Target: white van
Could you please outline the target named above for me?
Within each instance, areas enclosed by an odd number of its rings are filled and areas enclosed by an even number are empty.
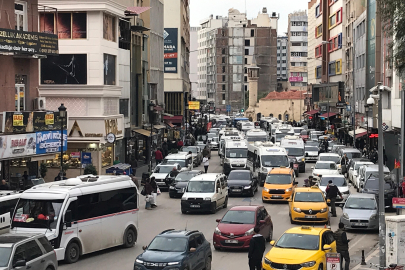
[[[3,234],[9,232],[11,221],[11,216],[14,209],[17,204],[19,197],[20,199],[21,192],[15,191],[0,191],[0,234]]]
[[[299,136],[294,135],[294,136],[287,135],[282,139],[280,143],[280,147],[282,147],[286,149],[288,156],[293,162],[294,170],[296,174],[297,177],[299,173],[305,173],[305,145],[303,139]]]
[[[228,190],[227,186],[226,177],[224,174],[211,173],[207,173],[196,176],[189,180],[186,190],[181,199],[181,212],[185,214],[192,211],[197,211],[214,213],[220,208],[227,208],[228,198]]]
[[[243,132],[247,132],[248,130],[255,129],[255,124],[253,122],[247,121],[245,122],[241,122],[240,130]]]
[[[254,143],[256,144],[248,144],[248,151],[247,168],[249,168],[253,174],[253,177],[257,178],[260,185],[262,186],[268,173],[272,168],[281,167],[286,167],[290,168],[289,158],[285,149],[280,147],[275,146],[270,142],[263,143],[259,142]]]
[[[138,209],[139,204],[138,191],[132,179],[126,175],[117,176],[105,175],[99,176],[86,175],[56,182],[41,184],[23,192],[14,211],[11,227],[11,233],[17,234],[34,233],[44,233],[53,246],[58,260],[64,260],[69,263],[74,263],[82,255],[120,245],[131,247],[136,243],[138,235]]]
[[[226,140],[224,146],[224,153],[221,159],[221,163],[223,164],[223,173],[227,175],[231,170],[240,169],[246,169],[247,155],[248,149],[247,144],[245,140],[238,139],[236,140]]]
[[[246,139],[248,143],[253,143],[258,141],[260,142],[264,142],[268,141],[269,138],[267,132],[261,129],[251,129],[246,132],[245,139]]]
[[[294,136],[294,129],[290,126],[292,125],[279,125],[276,130],[274,134],[272,134],[272,139],[271,137],[272,142],[276,145],[280,145],[281,140],[286,136]]]

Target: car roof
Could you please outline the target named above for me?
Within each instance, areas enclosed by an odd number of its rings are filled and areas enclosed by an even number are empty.
[[[201,174],[194,177],[189,181],[215,181],[220,174],[218,173],[209,173],[205,174]]]
[[[290,168],[276,168],[272,169],[269,173],[270,174],[290,174],[292,173],[292,169]]]
[[[264,206],[255,205],[251,205],[249,206],[235,206],[229,209],[228,211],[257,211],[255,210],[261,207],[262,207]]]
[[[25,240],[31,238],[33,238],[37,236],[41,236],[43,234],[34,233],[28,234],[30,233],[21,233],[17,234],[5,233],[7,234],[0,235],[0,244],[14,244]]]
[[[323,161],[319,160],[315,163],[330,163],[337,164],[333,161]]]
[[[312,187],[297,187],[294,189],[296,193],[297,192],[318,192],[322,193],[322,192],[318,187],[314,186]]]
[[[250,173],[250,170],[232,170],[230,173],[236,172],[237,173]]]
[[[340,150],[343,152],[361,152],[357,149],[353,148],[344,148]]]
[[[328,229],[316,227],[308,226],[302,226],[300,227],[294,227],[289,229],[284,232],[286,233],[293,234],[299,234],[314,235],[318,235],[323,231]]]
[[[345,176],[340,174],[334,174],[336,175],[331,174],[329,175],[322,175],[322,178],[328,177],[339,178],[345,178]]]
[[[199,234],[199,231],[195,230],[181,230],[169,229],[160,233],[158,236],[178,237],[187,237],[187,238],[193,234],[198,232]]]
[[[185,171],[179,172],[179,176],[181,174],[195,174],[203,172],[200,170],[192,170],[190,171]]]
[[[335,156],[339,157],[340,156],[336,153],[322,153],[318,156]]]
[[[354,193],[350,195],[349,198],[353,198],[351,197],[358,198],[374,198],[374,199],[376,198],[375,194],[363,193]]]

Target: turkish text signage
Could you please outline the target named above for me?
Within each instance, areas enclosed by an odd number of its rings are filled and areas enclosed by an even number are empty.
[[[37,111],[33,112],[3,112],[3,127],[2,131],[6,134],[19,134],[26,133],[43,131],[60,130],[62,121],[59,116],[59,112],[48,112]],[[63,125],[63,129],[67,128],[65,119]]]
[[[164,31],[164,73],[177,73],[178,71],[178,63],[177,65],[178,59],[178,29],[176,28],[165,28]]]
[[[3,159],[17,158],[19,157],[28,156],[36,154],[36,136],[34,132],[30,134],[6,135],[0,136],[0,160]]]
[[[61,151],[61,132],[59,131],[45,131],[43,132],[37,132],[36,135],[36,154],[43,154],[56,153]],[[67,131],[63,129],[63,151],[67,151]]]
[[[57,35],[45,33],[20,31],[10,29],[6,29],[0,28],[0,51],[12,52],[15,53],[30,54],[53,55],[58,55],[58,39]]]

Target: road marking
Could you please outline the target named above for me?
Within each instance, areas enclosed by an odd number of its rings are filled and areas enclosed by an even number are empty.
[[[367,235],[365,234],[359,238],[356,242],[351,245],[350,244],[349,250],[350,250],[354,247],[361,241],[362,241],[362,239]]]
[[[365,260],[367,264],[367,260],[368,261],[379,252],[379,249],[376,249],[375,251],[368,255],[365,259]],[[370,268],[370,267],[366,265],[364,266],[360,264],[359,264],[356,266],[351,270],[356,270],[362,267],[366,268]]]

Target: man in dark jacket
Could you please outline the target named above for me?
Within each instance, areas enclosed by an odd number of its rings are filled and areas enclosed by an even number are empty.
[[[265,249],[265,241],[264,237],[260,234],[259,235],[260,228],[255,226],[254,230],[254,234],[250,241],[249,248],[248,256],[249,260],[249,269],[252,270],[261,270],[262,268],[262,260]]]
[[[337,186],[333,184],[332,179],[331,181],[330,179],[327,187],[325,191],[326,191],[326,197],[331,200],[330,201],[332,217],[336,217],[336,209],[335,205],[336,199],[338,195],[343,199],[342,195]]]
[[[349,164],[349,160],[347,156],[347,154],[344,154],[340,161],[341,169],[342,174],[346,176],[347,170],[347,168]]]
[[[345,231],[344,230],[344,224],[340,222],[339,225],[339,229],[333,233],[334,238],[336,241],[336,245],[337,253],[340,253],[341,257],[341,261],[340,266],[341,270],[343,269],[343,258],[345,261],[345,270],[349,270],[350,258],[349,253],[349,249],[348,244],[350,240],[347,239],[347,235]]]

